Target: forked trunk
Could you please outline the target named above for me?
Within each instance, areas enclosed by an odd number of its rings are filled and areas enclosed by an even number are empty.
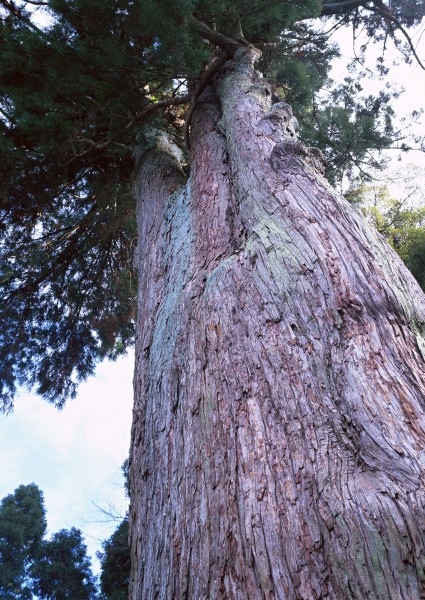
[[[191,179],[186,185],[175,150],[164,142],[141,158],[137,190],[138,195],[140,292],[131,463],[131,540],[133,559],[130,599],[303,599],[413,600],[425,597],[424,573],[425,377],[421,328],[425,320],[425,301],[419,287],[391,249],[363,221],[359,214],[334,192],[318,172],[321,157],[296,141],[290,108],[283,104],[271,105],[270,91],[252,67],[256,52],[244,50],[226,65],[214,87],[203,95],[192,125]]]

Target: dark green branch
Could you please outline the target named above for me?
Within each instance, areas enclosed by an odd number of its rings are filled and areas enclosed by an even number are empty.
[[[190,19],[190,24],[194,30],[204,38],[223,50],[232,57],[236,50],[247,43],[242,40],[237,40],[226,36],[210,28],[202,22],[192,16]]]

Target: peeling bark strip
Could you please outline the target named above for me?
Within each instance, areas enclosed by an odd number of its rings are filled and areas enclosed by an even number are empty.
[[[421,330],[425,321],[425,303],[421,290],[394,253],[345,201],[337,196],[320,175],[320,157],[296,141],[294,120],[287,104],[271,106],[269,90],[253,68],[255,52],[244,50],[225,66],[214,88],[203,94],[192,123],[192,177],[185,188],[177,158],[167,152],[152,151],[142,159],[138,184],[140,296],[131,465],[131,541],[134,557],[130,595],[131,599],[255,599],[410,600],[425,598],[424,523],[425,426],[424,407],[425,374]]]

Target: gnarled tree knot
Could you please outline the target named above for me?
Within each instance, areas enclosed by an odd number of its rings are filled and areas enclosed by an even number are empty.
[[[306,147],[299,139],[288,137],[275,145],[272,151],[270,158],[271,163],[274,169],[278,169],[284,167],[288,167],[290,163],[294,163],[294,159],[302,159],[319,174],[324,175],[326,171],[326,162],[321,151],[317,148],[313,147]]]

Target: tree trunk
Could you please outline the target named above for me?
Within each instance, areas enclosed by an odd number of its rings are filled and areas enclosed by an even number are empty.
[[[137,187],[138,204],[140,293],[131,460],[131,545],[133,556],[130,599],[162,599],[410,599],[425,598],[424,545],[425,405],[424,347],[420,332],[425,320],[425,300],[421,290],[393,251],[323,179],[319,154],[297,142],[291,110],[284,102],[272,106],[269,89],[253,68],[256,52],[245,49],[226,65],[214,85],[203,94],[192,124],[191,178],[186,185],[176,150],[164,141],[141,157]]]

